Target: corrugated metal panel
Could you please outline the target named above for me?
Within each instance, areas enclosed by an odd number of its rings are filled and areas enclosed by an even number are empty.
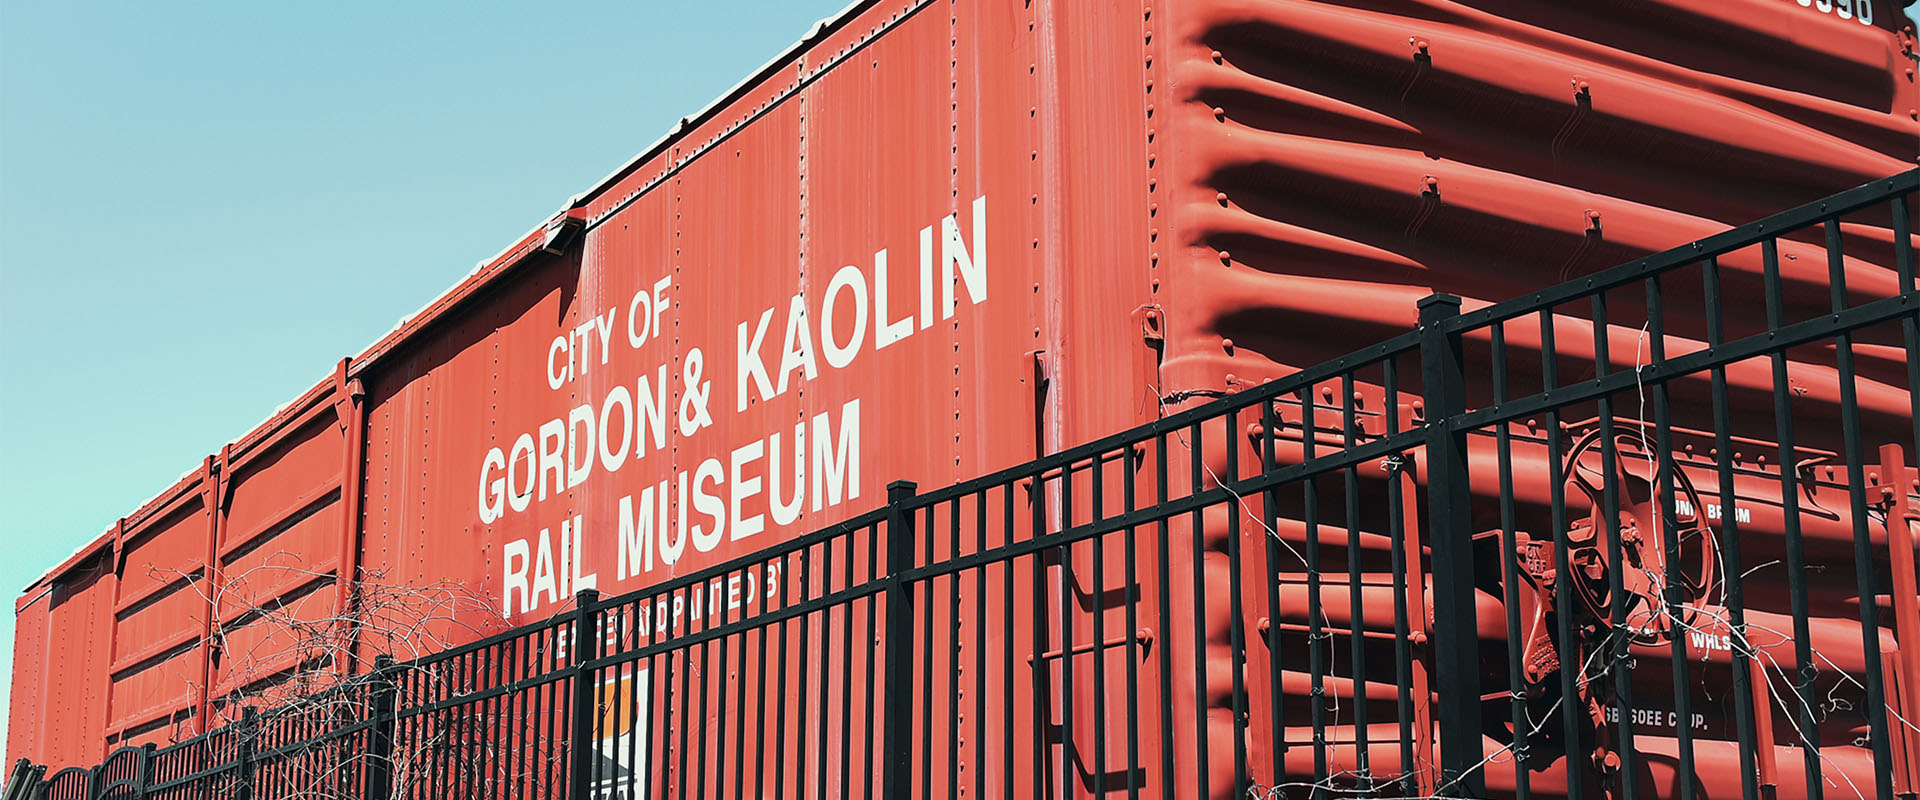
[[[1912,63],[1893,27],[1902,19],[1890,2],[1871,7],[1878,26],[1788,2],[1606,2],[1573,4],[1432,0],[1352,3],[1179,0],[1165,4],[1154,79],[1167,88],[1169,141],[1157,158],[1155,262],[1167,265],[1165,387],[1177,398],[1196,397],[1289,373],[1411,328],[1417,299],[1433,291],[1462,295],[1470,309],[1662,250],[1908,167],[1920,153]],[[1824,312],[1827,303],[1825,259],[1817,243],[1784,247],[1790,319]],[[1818,587],[1834,637],[1858,635],[1849,549],[1829,550]],[[1728,256],[1730,330],[1758,330],[1758,251]],[[1871,436],[1899,438],[1910,422],[1905,390],[1862,381],[1861,401]],[[1295,777],[1314,774],[1308,730],[1254,725],[1252,750],[1282,759]],[[1792,370],[1810,420],[1838,420],[1836,376],[1832,367],[1803,362]],[[1780,555],[1779,504],[1757,473],[1740,496],[1756,498],[1749,550]],[[1545,457],[1538,438],[1520,442],[1522,511],[1546,504]],[[1856,298],[1897,293],[1889,257],[1849,264],[1848,286]],[[1230,695],[1216,685],[1199,689],[1216,709],[1205,730],[1214,754],[1233,747]],[[1231,672],[1226,606],[1213,602],[1207,657],[1219,676]],[[1222,513],[1206,523],[1208,584],[1226,580],[1227,523]],[[1757,363],[1728,376],[1754,409],[1770,409],[1771,376]],[[1617,369],[1631,369],[1647,348],[1636,323],[1612,331],[1610,352]],[[1590,326],[1569,318],[1559,339],[1561,356],[1592,359]],[[1539,362],[1538,332],[1515,331],[1507,340],[1519,375]],[[1669,354],[1700,349],[1698,317],[1670,326]],[[1282,565],[1282,595],[1304,614],[1305,578]],[[1808,527],[1807,536],[1850,543],[1850,526],[1838,518]],[[1836,449],[1839,426],[1811,425],[1802,447]],[[1503,637],[1506,624],[1496,597],[1488,594],[1481,634]],[[1368,601],[1368,627],[1392,635],[1392,603]],[[1346,614],[1349,590],[1340,582],[1321,597],[1335,616]],[[1892,241],[1883,220],[1848,231],[1853,239]],[[1672,308],[1699,308],[1698,287],[1671,287]],[[1368,409],[1407,402],[1362,385]],[[1650,685],[1636,699],[1657,708],[1674,688]],[[1211,786],[1231,786],[1232,764],[1215,760]],[[1897,366],[1866,355],[1863,374],[1895,374]],[[1493,469],[1492,441],[1476,441],[1476,466]],[[1498,529],[1494,498],[1483,498],[1478,523]],[[1496,782],[1511,788],[1512,759],[1495,759]],[[1616,320],[1643,318],[1629,298],[1612,308]],[[1303,681],[1285,689],[1304,715],[1308,688]],[[1283,519],[1281,537],[1305,542],[1305,528]],[[1255,648],[1249,670],[1264,675],[1269,654]],[[1828,507],[1845,506],[1830,483],[1819,490]],[[1336,685],[1336,702],[1353,704],[1357,688]],[[1770,439],[1771,416],[1755,420],[1753,435]],[[1331,769],[1356,768],[1352,745]],[[1784,612],[1783,594],[1752,606]],[[1848,764],[1861,757],[1838,746],[1827,751]],[[1336,742],[1355,739],[1351,724],[1331,733]],[[1487,473],[1475,487],[1491,493],[1499,482]],[[1710,496],[1718,487],[1696,475],[1698,491]],[[1267,576],[1250,569],[1243,579],[1259,586]],[[1643,746],[1672,748],[1657,732]],[[1392,719],[1390,701],[1371,716]],[[1178,719],[1190,744],[1194,723]],[[1731,738],[1724,725],[1704,736]],[[1853,738],[1836,729],[1827,742]]]
[[[206,660],[201,644],[207,632],[213,581],[207,565],[214,532],[204,471],[184,490],[125,526],[115,543],[115,606],[112,615],[110,712],[104,721],[107,731],[117,741],[166,728],[163,737],[198,733],[196,714],[204,695]]]
[[[220,706],[233,691],[290,679],[294,674],[355,669],[348,656],[353,652],[347,620],[341,617],[343,552],[349,541],[343,515],[342,480],[352,455],[346,452],[352,420],[344,418],[337,385],[283,419],[275,435],[228,459],[223,476],[216,590],[213,594],[213,657],[206,672],[207,702]]]

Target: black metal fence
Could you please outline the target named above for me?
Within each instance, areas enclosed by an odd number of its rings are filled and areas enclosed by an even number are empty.
[[[1915,170],[1667,252],[1495,305],[1468,309],[1444,293],[1421,300],[1419,330],[1256,386],[1162,418],[1004,471],[926,493],[897,482],[880,510],[616,599],[583,592],[571,613],[404,664],[382,659],[371,674],[301,703],[263,711],[179,745],[118,750],[96,768],[15,772],[30,798],[715,798],[1540,796],[1685,797],[1912,797],[1920,783],[1920,633],[1914,577],[1914,483],[1902,446],[1920,451],[1920,349],[1909,196],[1920,186]]]

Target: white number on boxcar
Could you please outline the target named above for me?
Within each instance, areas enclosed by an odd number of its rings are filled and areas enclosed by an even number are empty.
[[[1810,8],[1825,13],[1837,15],[1840,19],[1856,19],[1862,24],[1873,25],[1873,11],[1872,0],[1790,0],[1805,8]]]

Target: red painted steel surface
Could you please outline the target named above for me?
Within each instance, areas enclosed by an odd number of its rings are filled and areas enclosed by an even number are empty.
[[[1789,2],[1677,3],[1383,2],[1334,4],[1171,0],[1155,8],[1162,24],[1148,78],[1166,89],[1165,141],[1152,168],[1158,235],[1148,248],[1168,290],[1164,386],[1177,393],[1258,383],[1411,328],[1417,299],[1434,290],[1462,295],[1468,310],[1714,233],[1726,227],[1909,167],[1920,152],[1912,62],[1891,30],[1904,22],[1890,3],[1871,8],[1879,27]],[[1838,450],[1838,396],[1833,368],[1802,363],[1792,373],[1819,431],[1801,447]],[[1825,309],[1826,263],[1817,243],[1785,247],[1790,320]],[[1834,629],[1830,647],[1857,636],[1848,548],[1828,549],[1835,567],[1811,588]],[[1910,427],[1904,391],[1862,381],[1862,405],[1875,441],[1900,441]],[[1760,324],[1757,251],[1722,260],[1740,289],[1726,301],[1732,329],[1753,330]],[[1303,722],[1282,732],[1255,722],[1250,752],[1279,752],[1294,774],[1312,777],[1311,729]],[[1205,688],[1211,753],[1232,751],[1231,685],[1224,676]],[[1491,437],[1477,442],[1476,525],[1499,530]],[[1545,507],[1545,465],[1538,438],[1517,444],[1520,503]],[[1233,674],[1225,604],[1209,602],[1207,656],[1213,677]],[[1771,376],[1760,363],[1728,374],[1744,408],[1770,410]],[[1225,514],[1206,526],[1208,585],[1227,582]],[[1856,263],[1848,279],[1855,293],[1878,297],[1897,291],[1890,270]],[[1609,348],[1616,370],[1630,369],[1646,348],[1633,329],[1618,328]],[[1557,337],[1562,355],[1592,357],[1590,327],[1568,319]],[[1781,535],[1776,500],[1772,525],[1762,508],[1746,536],[1777,559]],[[1506,632],[1497,595],[1482,594],[1482,637],[1496,643]],[[1538,365],[1538,338],[1516,330],[1508,339],[1515,365]],[[1335,772],[1356,767],[1351,725],[1332,734]],[[1283,608],[1304,609],[1305,576],[1282,577]],[[1392,635],[1392,602],[1382,599],[1366,627]],[[1490,782],[1512,792],[1513,760],[1494,759]],[[1737,776],[1731,753],[1707,744],[1702,760]],[[1190,717],[1176,715],[1176,743],[1191,748],[1198,734]],[[1231,761],[1211,759],[1211,786],[1231,786]],[[1849,542],[1851,528],[1837,520],[1810,536]],[[1672,734],[1655,729],[1635,744],[1673,750]],[[1701,308],[1693,287],[1677,287],[1673,308]],[[1249,647],[1249,674],[1267,674],[1266,649]],[[1191,705],[1191,676],[1176,682],[1175,708]],[[1322,602],[1344,616],[1348,597],[1341,585]],[[1636,697],[1672,696],[1672,688],[1650,680]],[[1695,481],[1704,497],[1718,491],[1704,465]],[[1703,346],[1676,335],[1667,344],[1671,355]],[[1844,491],[1828,484],[1825,505],[1844,507]],[[1783,594],[1761,607],[1786,617]],[[1264,585],[1258,569],[1247,569],[1244,585]],[[1762,484],[1741,496],[1778,496]],[[1360,387],[1377,409],[1379,387]],[[1862,374],[1891,374],[1884,360]],[[1855,235],[1884,240],[1885,228]],[[1641,655],[1665,662],[1663,647]],[[1860,777],[1864,763],[1839,770]]]
[[[1061,448],[1407,329],[1418,297],[1441,290],[1486,303],[1572,277],[1910,166],[1920,146],[1910,32],[1890,1],[1871,5],[1872,23],[1791,1],[1538,3],[1381,0],[1353,4],[1180,0],[1137,5],[888,0],[857,9],[582,197],[243,439],[232,444],[22,594],[8,755],[56,765],[96,762],[112,745],[176,739],[230,717],[229,698],[309,667],[249,611],[281,602],[321,627],[346,601],[343,573],[386,584],[456,584],[474,603],[400,642],[363,642],[367,650],[431,646],[559,612],[576,589],[631,590],[878,505],[891,479],[937,486]],[[1204,730],[1174,714],[1181,765],[1200,736],[1229,748],[1228,685],[1198,687],[1174,675],[1178,709],[1202,694],[1217,710]],[[1804,316],[1824,302],[1823,258],[1811,243],[1783,267]],[[1255,726],[1253,748],[1310,774],[1302,732]],[[1862,382],[1870,435],[1905,422],[1890,387]],[[1809,415],[1834,417],[1832,370],[1799,365]],[[1846,621],[1850,576],[1816,585],[1817,613]],[[1228,666],[1226,604],[1209,603],[1207,657]],[[1765,410],[1769,376],[1733,369],[1736,402]],[[1208,519],[1206,576],[1225,585],[1224,519]],[[1863,262],[1848,281],[1861,296],[1895,291],[1887,272]],[[1730,333],[1758,327],[1753,296],[1730,296]],[[1807,534],[1842,562],[1850,533],[1839,524]],[[1779,513],[1760,505],[1750,526],[1764,558]],[[1521,470],[1520,502],[1542,503],[1544,470]],[[1615,367],[1632,368],[1638,332],[1616,330]],[[1483,596],[1483,637],[1503,636],[1505,616]],[[1543,449],[1519,436],[1515,458],[1543,460]],[[1849,236],[1886,243],[1891,232],[1861,227]],[[1892,370],[1863,349],[1863,375]],[[1834,450],[1826,432],[1802,440],[1803,448]],[[1343,584],[1328,590],[1328,608],[1346,609]],[[1702,346],[1677,330],[1670,354]],[[1562,347],[1589,339],[1568,319]],[[1757,259],[1733,257],[1729,270],[1755,272]],[[1833,748],[1842,771],[1861,756]]]

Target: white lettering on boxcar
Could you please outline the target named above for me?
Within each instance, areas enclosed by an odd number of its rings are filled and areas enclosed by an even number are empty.
[[[563,414],[492,435],[512,444],[488,447],[480,459],[475,509],[483,526],[527,512],[564,514],[558,538],[548,528],[501,543],[501,595],[509,617],[564,603],[573,593],[598,583],[587,567],[612,554],[611,578],[618,583],[639,579],[664,566],[671,573],[689,553],[708,554],[731,542],[797,523],[804,511],[824,512],[862,497],[861,399],[848,397],[819,412],[772,411],[756,423],[774,428],[722,443],[699,440],[729,405],[712,391],[734,391],[733,412],[803,391],[808,384],[853,365],[864,351],[889,347],[987,300],[989,288],[985,195],[918,230],[918,274],[892,282],[886,247],[874,251],[871,263],[841,265],[823,287],[813,280],[735,323],[734,381],[725,381],[726,364],[707,364],[703,350],[667,318],[684,299],[670,275],[643,285],[629,298],[599,310],[569,308],[536,368],[552,390],[567,392]],[[586,520],[579,509],[604,508],[609,495],[593,491],[595,474],[611,475],[664,451],[672,439],[678,455],[645,485],[614,500],[615,521]],[[637,352],[652,342],[671,342],[634,375],[607,376],[608,367],[634,369],[611,352],[621,344]],[[899,309],[899,289],[917,301],[917,309]],[[823,397],[809,396],[804,408],[819,409]],[[590,523],[597,536],[582,536]]]
[[[1657,709],[1635,708],[1630,710],[1629,718],[1634,725],[1673,729],[1679,726],[1679,715],[1676,711]],[[1706,729],[1705,715],[1697,712],[1691,715],[1691,727],[1696,730]],[[1620,709],[1616,706],[1609,706],[1607,710],[1607,722],[1618,723],[1620,719]]]
[[[816,356],[816,337],[833,369],[845,368],[855,360],[866,339],[868,296],[873,298],[872,308],[875,351],[896,343],[915,333],[913,316],[890,320],[888,251],[883,248],[874,254],[871,275],[863,275],[855,265],[843,266],[832,278],[814,315],[803,292],[787,299],[783,327],[774,327],[779,305],[764,308],[753,320],[740,322],[736,328],[735,411],[744,411],[754,402],[783,396],[793,387],[813,380],[820,374]],[[920,230],[919,330],[929,329],[935,322],[935,282],[940,285],[939,319],[953,319],[959,304],[959,290],[963,285],[968,302],[977,306],[988,298],[985,195],[971,203],[970,246],[956,213],[947,215],[936,225]],[[852,307],[854,318],[846,341],[837,340],[834,333],[846,318],[840,307],[843,301]],[[771,369],[768,349],[774,331],[782,331],[777,363]],[[939,280],[935,280],[936,226],[938,231]]]
[[[1872,25],[1874,19],[1873,0],[1786,0],[1795,3],[1803,8],[1808,8],[1824,13],[1834,15],[1841,19],[1854,19],[1865,25]]]

